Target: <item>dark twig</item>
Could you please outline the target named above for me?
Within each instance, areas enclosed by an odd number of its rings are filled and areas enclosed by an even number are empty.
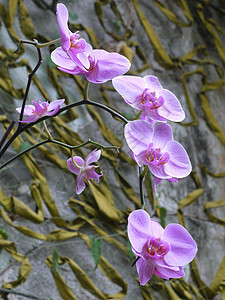
[[[135,265],[140,258],[140,256],[138,256],[133,262],[131,266],[132,267]]]
[[[7,129],[0,142],[0,149],[1,149],[3,145],[11,131],[15,124],[15,120],[14,122],[13,120]]]
[[[46,299],[37,297],[30,294],[27,294],[20,292],[15,291],[11,289],[8,289],[0,288],[0,293],[3,294],[7,295],[8,294],[14,294],[22,296],[30,299],[41,300],[48,300]]]

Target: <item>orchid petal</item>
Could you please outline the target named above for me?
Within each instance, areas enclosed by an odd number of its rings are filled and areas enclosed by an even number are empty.
[[[38,120],[39,118],[39,116],[37,115],[33,115],[27,118],[22,121],[18,121],[21,123],[32,123]]]
[[[83,174],[77,176],[76,183],[76,193],[79,194],[82,192],[83,192],[83,191],[85,188],[84,178],[82,177],[84,177],[84,173],[81,173]]]
[[[87,69],[91,68],[90,67],[90,63],[87,56],[84,52],[81,52],[77,54],[77,58],[78,58],[82,65],[83,66]]]
[[[60,67],[70,70],[74,70],[77,66],[77,65],[62,48],[63,47],[59,47],[52,51],[51,54],[51,58],[54,63]]]
[[[104,50],[93,50],[90,55],[93,55],[97,62],[92,70],[90,70],[88,74],[86,76],[87,80],[94,83],[103,83],[107,81],[112,79],[117,76],[122,75],[128,71],[131,65],[128,59],[124,56],[117,53],[110,53]]]
[[[189,175],[192,169],[190,160],[186,151],[183,147],[182,145],[175,141],[171,141],[165,146],[164,151],[169,153],[170,157],[170,160],[164,165],[165,171],[171,177],[183,178]]]
[[[147,151],[148,146],[150,143],[152,139],[153,133],[153,127],[149,122],[142,120],[135,120],[137,121],[132,121],[126,124],[124,134],[125,134],[125,138],[129,147],[134,153],[136,155],[137,155],[143,151]]]
[[[170,245],[171,247],[170,251],[164,256],[165,261],[170,265],[175,266],[183,266],[191,262],[194,258],[197,252],[197,247],[196,243],[192,237],[184,227],[178,224],[170,224],[168,225],[167,225],[163,234],[163,240],[167,241]]]
[[[184,272],[182,267],[176,268],[179,270],[174,270],[170,268],[162,267],[161,267],[157,265],[155,270],[154,273],[158,276],[164,279],[169,280],[171,278],[180,278],[185,276]]]
[[[85,167],[86,167],[91,164],[91,163],[96,162],[100,159],[101,154],[101,150],[98,150],[96,149],[94,150],[90,153],[88,155],[85,160]]]
[[[184,120],[185,116],[185,114],[178,99],[177,98],[173,93],[168,90],[164,89],[163,89],[158,93],[163,97],[164,101],[164,104],[160,107],[158,109],[158,113],[163,117],[167,119],[175,122],[179,122]]]
[[[67,165],[70,171],[75,174],[78,175],[80,174],[80,168],[79,168],[76,166],[82,167],[84,163],[84,161],[81,157],[77,156],[74,156],[73,158],[75,162],[77,165],[77,166],[73,163],[72,158],[68,159],[67,161]]]
[[[143,78],[134,76],[118,76],[112,80],[112,83],[117,92],[125,99],[128,104],[136,108],[137,108],[142,96],[142,94],[145,88],[145,81]]]
[[[60,108],[59,104],[53,111],[48,111],[43,114],[43,116],[52,116],[56,114],[59,110]]]
[[[166,173],[164,169],[165,169],[165,166],[168,162],[164,165],[159,166],[155,166],[149,163],[148,166],[151,173],[155,176],[162,179],[166,179],[172,177],[170,176]]]
[[[146,88],[150,89],[151,92],[157,92],[162,89],[163,89],[163,88],[159,82],[158,78],[156,76],[150,75],[148,75],[144,77],[144,79],[146,83]]]
[[[154,129],[154,133],[153,135],[152,142],[154,143],[154,147],[157,148],[163,149],[167,144],[169,142],[172,140],[173,140],[172,132],[172,128],[167,124],[162,123],[157,125],[156,125]]]
[[[65,5],[61,3],[57,4],[57,18],[60,30],[61,44],[64,51],[66,51],[69,49],[70,45],[70,35],[71,33],[69,29],[68,28],[67,21],[68,23],[68,11]]]
[[[65,99],[61,99],[59,100],[55,100],[50,103],[47,110],[50,111],[56,109],[57,107],[62,105],[65,101]]]
[[[94,179],[97,183],[99,183],[99,179],[102,175],[103,177],[103,175],[102,171],[100,174],[98,174],[95,172],[95,168],[97,168],[97,166],[91,166],[91,168],[86,172],[87,176],[86,178],[89,182],[90,179]]]
[[[137,252],[141,252],[144,246],[149,239],[151,230],[150,226],[151,226],[150,218],[149,214],[145,211],[141,209],[133,211],[129,216],[128,219],[128,224],[127,231],[130,242],[132,246]]]
[[[152,260],[145,260],[141,258],[136,262],[136,265],[139,276],[139,280],[141,285],[144,285],[149,281],[153,274],[155,269],[155,265]]]
[[[24,111],[23,115],[31,115],[35,109],[35,106],[33,105],[25,105]],[[17,112],[20,113],[21,113],[21,111],[22,107],[18,107],[20,108],[16,108]]]

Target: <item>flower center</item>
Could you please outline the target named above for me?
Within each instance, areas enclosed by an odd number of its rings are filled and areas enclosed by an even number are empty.
[[[156,109],[160,107],[164,104],[164,100],[162,96],[157,97],[155,92],[150,92],[150,90],[149,89],[145,89],[142,94],[141,101],[142,106],[143,106],[148,109]]]
[[[147,248],[148,255],[152,257],[159,258],[161,258],[169,252],[170,248],[169,242],[163,241],[159,238],[152,237],[150,240],[149,244]]]
[[[79,39],[80,35],[76,33],[72,34],[70,37],[70,47],[77,49],[78,49],[82,46],[80,42],[79,43]]]
[[[153,143],[151,143],[148,148],[146,156],[146,160],[153,165],[157,167],[166,163],[169,161],[170,157],[169,153],[165,152],[166,153],[162,153],[160,148],[155,148],[153,147]]]
[[[88,71],[92,71],[94,68],[97,62],[96,58],[90,55],[89,54],[88,58],[90,65],[91,66],[87,69],[88,68],[84,68]]]

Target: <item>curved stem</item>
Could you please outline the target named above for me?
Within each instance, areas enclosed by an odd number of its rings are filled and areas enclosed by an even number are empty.
[[[66,111],[71,108],[74,107],[82,105],[90,105],[98,107],[108,112],[112,115],[113,118],[117,118],[121,120],[125,123],[127,123],[129,122],[124,116],[112,109],[100,103],[95,102],[90,100],[82,100],[68,105],[62,108],[53,116],[47,116],[39,119],[35,122],[26,124],[21,127],[18,127],[16,131],[8,141],[5,146],[4,146],[0,152],[0,158],[2,157],[5,152],[18,135],[19,135],[24,131],[39,123],[44,120],[48,119],[52,117],[55,117],[64,111]]]
[[[20,114],[19,121],[22,121],[24,112],[24,110],[26,102],[30,87],[32,80],[32,79],[34,75],[37,71],[43,61],[42,62],[42,57],[41,52],[39,48],[37,48],[38,56],[38,62],[33,71],[29,74],[28,75],[28,80],[24,97],[22,105]],[[19,129],[22,125],[22,123],[19,123],[18,126]],[[34,42],[35,43],[37,43],[36,39]]]
[[[49,141],[50,140],[54,140],[53,139],[47,127],[47,125],[45,121],[45,119],[43,122],[45,130],[48,136]]]
[[[145,201],[143,191],[143,180],[148,170],[148,166],[145,166],[144,170],[142,171],[141,167],[139,167],[139,186],[140,192],[141,208],[144,209],[145,207]]]
[[[38,143],[34,145],[17,154],[7,161],[0,166],[0,170],[10,163],[17,159],[26,153],[32,150],[37,147],[38,147],[47,143],[51,143],[56,144],[63,147],[67,148],[71,150],[79,148],[84,146],[88,144],[91,144],[103,149],[111,150],[114,149],[118,152],[119,147],[113,146],[105,146],[89,139],[89,140],[79,145],[74,146],[60,142],[51,138],[50,140],[49,138],[45,140]]]
[[[88,92],[89,82],[87,79],[84,89],[84,98],[83,99],[84,101],[88,101]]]

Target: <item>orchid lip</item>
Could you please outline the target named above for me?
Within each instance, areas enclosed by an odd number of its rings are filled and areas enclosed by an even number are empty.
[[[141,105],[148,109],[157,109],[163,105],[164,104],[164,100],[162,96],[158,97],[155,92],[150,92],[150,90],[146,88],[143,92],[141,98]]]

